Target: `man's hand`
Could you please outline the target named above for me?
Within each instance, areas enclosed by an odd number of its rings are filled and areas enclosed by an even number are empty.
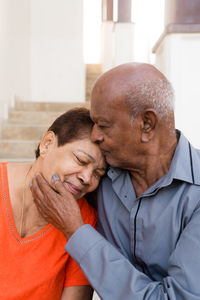
[[[33,197],[33,199],[39,212],[45,220],[53,225],[63,233],[68,240],[71,236],[80,226],[84,225],[83,218],[82,220],[80,209],[77,202],[69,191],[65,188],[60,179],[56,174],[52,176],[52,184],[56,191],[55,192],[41,174],[39,174],[33,178],[32,183],[30,187]]]

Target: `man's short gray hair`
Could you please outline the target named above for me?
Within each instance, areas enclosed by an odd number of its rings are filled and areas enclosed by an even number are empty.
[[[174,91],[170,82],[166,78],[165,80],[161,79],[152,79],[154,80],[149,80],[138,82],[129,88],[129,92],[126,94],[125,101],[130,111],[131,116],[133,121],[136,116],[143,111],[148,108],[155,109],[159,116],[167,122],[169,115],[174,109]]]

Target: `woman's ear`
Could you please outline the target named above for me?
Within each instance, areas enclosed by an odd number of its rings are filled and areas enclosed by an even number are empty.
[[[150,141],[153,138],[155,131],[156,126],[158,119],[156,111],[153,109],[146,109],[142,114],[142,119],[141,134],[141,138],[142,142],[146,143]]]
[[[54,132],[52,131],[47,131],[43,136],[41,141],[40,144],[40,156],[43,157],[45,156],[48,151],[57,145],[57,139]]]

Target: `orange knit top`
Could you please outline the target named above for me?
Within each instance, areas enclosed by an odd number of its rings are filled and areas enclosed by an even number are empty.
[[[63,248],[67,241],[63,234],[50,224],[49,224],[37,233],[29,237],[21,238],[15,226],[12,211],[9,195],[9,190],[7,172],[7,163],[0,163],[0,299],[9,300],[55,300],[60,299],[64,287],[80,285],[88,285],[89,283],[82,271],[76,263]],[[87,202],[84,198],[78,200],[84,222],[95,226],[96,222],[96,212]]]

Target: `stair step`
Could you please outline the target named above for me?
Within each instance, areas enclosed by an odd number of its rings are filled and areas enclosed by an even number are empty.
[[[84,102],[82,103],[78,102],[66,103],[62,102],[58,103],[47,102],[43,102],[15,101],[15,107],[9,111],[8,115],[8,119],[2,125],[0,145],[0,160],[15,161],[31,161],[35,159],[35,151],[43,135],[47,129],[53,122],[58,116],[72,108],[80,106],[90,108],[90,102]]]
[[[2,126],[0,145],[0,160],[15,161],[21,161],[34,160],[35,156],[35,150],[41,138],[47,129],[58,116],[72,108],[83,106],[89,109],[90,105],[89,101],[83,102],[45,102],[23,101],[17,100],[15,104],[14,108],[9,110],[8,114],[8,118]],[[86,66],[86,100],[90,99],[91,90],[94,83],[97,78],[101,73],[101,64],[90,64]]]
[[[1,160],[18,160],[20,161],[34,159],[35,157],[35,150],[37,147],[39,143],[40,142],[35,140],[33,141],[24,141],[6,140],[2,141],[1,139],[0,144],[0,156]]]
[[[2,133],[1,138],[7,140],[14,140],[12,139],[19,140],[40,140],[47,129],[47,126],[38,126],[30,125],[28,126],[24,124],[12,124],[6,123],[8,124],[4,124],[2,128]]]
[[[8,119],[9,123],[13,123],[18,124],[16,123],[23,124],[38,124],[43,125],[50,126],[56,118],[62,114],[63,112],[43,111],[23,111],[13,109],[9,111],[8,115]]]
[[[89,108],[90,106],[90,104],[86,102],[43,102],[22,101],[16,101],[15,105],[15,109],[21,111],[43,111],[64,112],[72,108],[77,107],[83,106]]]

